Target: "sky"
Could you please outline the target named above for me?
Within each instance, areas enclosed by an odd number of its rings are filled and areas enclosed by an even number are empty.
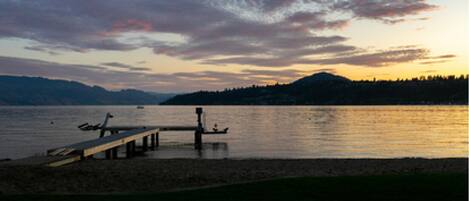
[[[91,85],[98,85],[113,90],[129,88],[158,92],[188,92],[202,90],[222,90],[227,88],[290,82],[302,77],[318,72],[328,72],[344,76],[354,80],[369,79],[399,79],[431,75],[468,74],[468,18],[469,8],[467,0],[154,0],[109,0],[105,1],[47,0],[0,0],[0,75],[36,76],[79,81]]]

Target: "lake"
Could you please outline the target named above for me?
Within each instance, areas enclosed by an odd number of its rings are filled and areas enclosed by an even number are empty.
[[[229,135],[204,135],[203,151],[194,151],[193,146],[193,132],[160,132],[160,148],[156,151],[147,152],[145,157],[156,158],[375,158],[420,157],[436,158],[445,157],[468,157],[468,115],[467,106],[204,106],[206,124],[209,129],[217,122],[219,128],[229,127]],[[108,111],[114,115],[109,125],[196,125],[195,106],[147,106],[143,109],[137,109],[133,106],[9,106],[0,108],[0,158],[19,158],[34,155],[42,155],[49,149],[97,137],[99,132],[93,131],[84,132],[77,129],[77,125],[87,122],[95,124],[101,122]]]

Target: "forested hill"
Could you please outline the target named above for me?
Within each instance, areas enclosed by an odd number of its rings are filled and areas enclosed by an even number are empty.
[[[379,105],[402,104],[467,104],[468,100],[468,80],[467,76],[431,76],[418,78],[414,78],[409,80],[385,81],[352,81],[344,77],[334,75],[327,73],[319,73],[298,80],[289,84],[264,86],[255,86],[243,88],[227,89],[223,91],[204,91],[176,96],[162,103],[164,105]]]
[[[152,104],[157,104],[173,96],[172,94],[156,94],[130,89],[118,91],[110,91],[98,86],[89,86],[78,82],[61,80],[53,80],[44,78],[34,77],[0,76],[0,105],[129,105]]]

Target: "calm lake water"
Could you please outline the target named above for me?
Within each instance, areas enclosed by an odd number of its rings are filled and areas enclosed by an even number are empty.
[[[215,122],[220,127],[230,127],[229,135],[203,136],[204,148],[200,152],[193,150],[193,132],[160,132],[161,146],[158,151],[147,152],[145,157],[162,158],[368,158],[415,157],[468,157],[468,117],[467,106],[205,106],[207,127],[211,128]],[[147,106],[143,109],[138,109],[134,106],[66,106],[32,107],[0,107],[0,158],[18,158],[44,154],[47,149],[98,137],[98,133],[94,131],[84,132],[77,129],[77,125],[87,122],[98,123],[102,121],[106,112],[111,112],[114,116],[109,125],[196,125],[195,106]]]

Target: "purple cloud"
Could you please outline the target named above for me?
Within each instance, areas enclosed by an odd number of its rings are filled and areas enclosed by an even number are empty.
[[[328,29],[339,29],[344,27],[348,24],[348,20],[333,20],[329,21],[325,20],[326,14],[326,12],[297,12],[287,18],[286,17],[286,21],[295,25],[299,27],[308,28],[317,30]]]
[[[283,67],[297,64],[317,62],[321,64],[340,63],[337,59],[330,59],[335,54],[351,54],[351,57],[341,57],[342,62],[354,65],[373,66],[412,61],[412,58],[419,59],[418,52],[407,52],[393,58],[388,57],[389,53],[373,53],[361,54],[357,52],[358,47],[346,45],[347,36],[321,34],[320,30],[340,29],[345,27],[352,18],[333,19],[330,14],[338,11],[351,13],[353,17],[377,20],[388,23],[396,23],[407,19],[407,17],[437,8],[423,0],[375,1],[361,0],[324,1],[320,0],[289,0],[197,1],[189,0],[165,1],[141,0],[131,1],[123,0],[101,1],[49,0],[36,1],[16,0],[0,0],[0,38],[20,38],[32,40],[38,43],[27,47],[31,50],[54,53],[62,50],[84,52],[91,50],[103,50],[126,51],[144,47],[152,48],[155,54],[162,54],[187,60],[194,60],[201,63],[220,64],[232,63],[273,67]],[[171,42],[142,37],[143,40],[121,40],[125,33],[139,33],[166,33],[175,34],[182,37],[185,41]],[[255,11],[245,15],[228,10],[230,6],[237,6],[241,9],[252,9]],[[271,20],[267,16],[281,16]],[[318,57],[314,61],[308,57]],[[391,52],[395,55],[400,53]]]
[[[309,55],[314,53],[321,54],[329,53],[331,56],[319,59],[290,57],[289,56],[272,58],[246,57],[241,56],[221,59],[216,59],[208,60],[208,64],[236,64],[251,65],[271,67],[274,66],[286,66],[294,64],[310,64],[327,65],[344,64],[367,67],[381,67],[399,63],[403,63],[428,59],[429,49],[419,48],[413,46],[409,47],[402,47],[372,52],[366,51],[353,51],[357,49],[352,46],[330,46],[307,51],[311,52],[302,53],[300,52],[294,55]],[[338,54],[344,52],[349,54]]]
[[[137,67],[130,65],[117,62],[104,62],[106,63],[101,63],[101,65],[117,68],[124,69],[131,71],[151,71],[151,69],[150,68],[142,67]]]
[[[357,17],[364,18],[379,20],[384,22],[393,24],[395,23],[402,22],[406,20],[404,17],[410,15],[415,15],[420,13],[438,8],[437,6],[426,3],[426,0],[393,0],[395,1],[387,0],[349,0],[345,1],[338,1],[331,7],[335,10],[340,10],[353,13],[353,15]]]
[[[423,59],[429,54],[429,50],[421,48],[405,48],[401,49],[393,49],[381,51],[370,53],[365,53],[359,54],[343,57],[331,58],[315,60],[305,60],[301,63],[322,64],[346,64],[360,66],[376,67],[380,67],[398,63],[404,63]]]

